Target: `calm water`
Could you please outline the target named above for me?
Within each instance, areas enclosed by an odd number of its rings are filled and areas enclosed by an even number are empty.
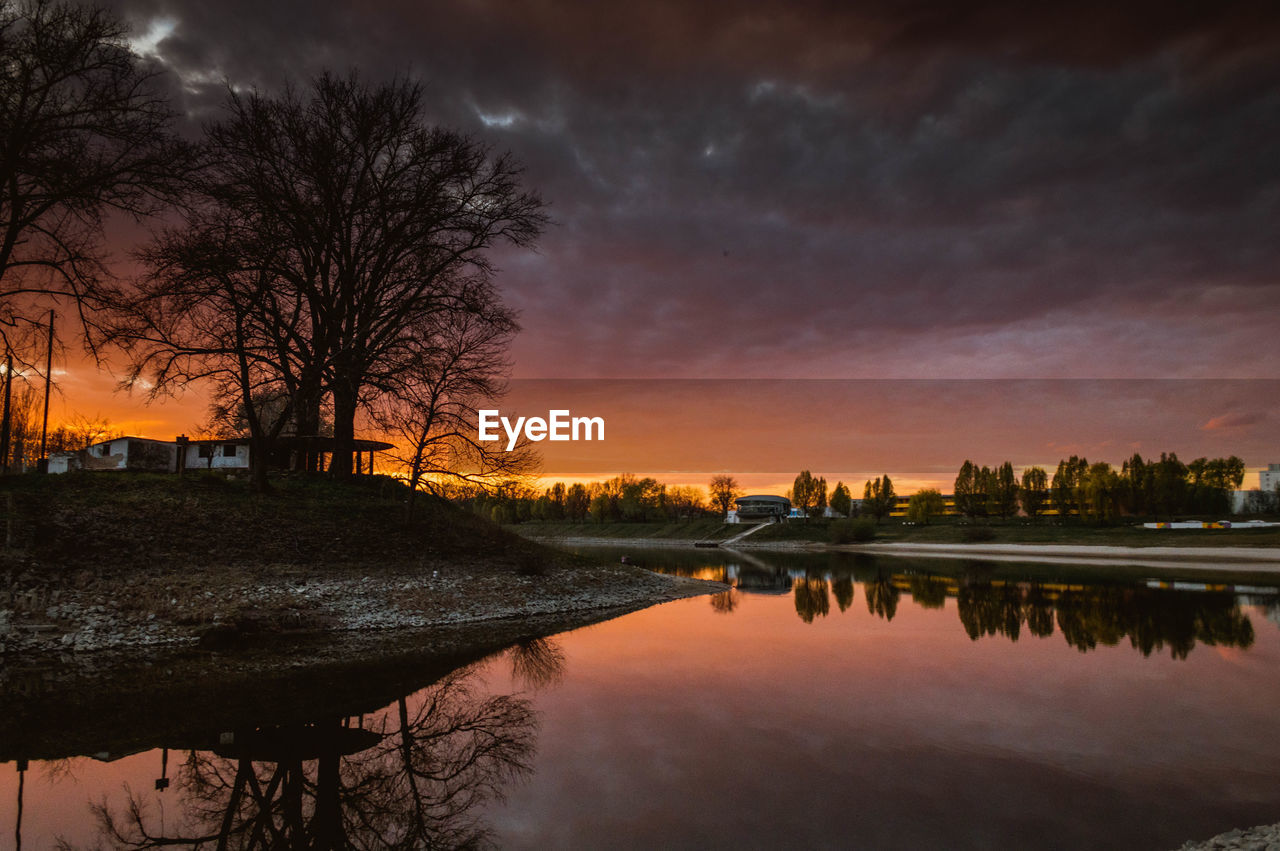
[[[271,847],[285,836],[343,837],[354,847],[464,845],[481,838],[512,847],[1168,848],[1234,827],[1280,821],[1280,641],[1274,595],[1258,589],[1172,589],[1135,581],[1107,584],[1042,568],[825,556],[732,555],[724,552],[640,551],[627,553],[652,568],[728,580],[735,591],[668,604],[499,653],[361,715],[341,716],[317,704],[313,723],[266,729],[208,729],[196,743],[154,740],[155,749],[124,756],[97,754],[0,765],[0,844],[13,843],[21,779],[23,848],[47,848],[60,836],[76,848],[207,837],[208,848],[228,829],[231,847]]]

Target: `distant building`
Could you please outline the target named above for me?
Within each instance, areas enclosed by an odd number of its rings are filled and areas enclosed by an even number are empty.
[[[49,457],[48,473],[64,473],[74,470],[155,472],[173,472],[176,468],[176,443],[137,437],[121,437],[100,442],[85,449],[74,452],[52,452]]]
[[[180,436],[170,442],[138,437],[122,437],[100,442],[82,450],[70,452],[54,452],[50,454],[48,472],[54,474],[66,473],[75,470],[100,471],[177,472],[180,466],[185,471],[248,471],[250,467],[250,441],[244,438],[222,439],[190,439]],[[284,470],[291,466],[291,452],[304,449],[332,454],[335,442],[333,438],[282,438],[276,441],[277,451],[269,463]],[[357,474],[373,473],[374,468],[374,452],[393,448],[391,443],[357,438],[352,442],[354,467]]]
[[[212,439],[187,441],[184,437],[176,441],[179,449],[185,444],[184,470],[248,470],[250,465],[250,450],[249,441],[244,439],[232,439],[224,440]]]
[[[752,521],[756,522],[791,516],[791,504],[788,498],[769,495],[751,495],[735,499],[735,509],[732,513],[735,519],[729,522]]]
[[[1268,465],[1267,469],[1259,472],[1259,489],[1265,492],[1274,492],[1280,485],[1280,464],[1273,463]]]

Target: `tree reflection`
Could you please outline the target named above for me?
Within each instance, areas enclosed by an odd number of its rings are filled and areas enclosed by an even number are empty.
[[[868,579],[864,584],[864,592],[867,608],[869,613],[880,617],[887,621],[891,621],[896,614],[901,594],[900,590],[893,584],[892,577],[880,573],[873,579]]]
[[[1057,602],[1057,619],[1067,643],[1083,652],[1101,645],[1114,646],[1127,636],[1131,646],[1146,656],[1167,646],[1173,659],[1185,659],[1198,642],[1213,645],[1247,648],[1254,642],[1254,630],[1247,616],[1242,612],[1234,595],[1228,594],[1152,591],[1145,589],[1106,588],[1063,593]]]
[[[1098,586],[1060,590],[1051,593],[1042,586],[1006,584],[962,585],[957,592],[957,611],[967,634],[974,640],[986,635],[1002,635],[1017,641],[1024,625],[1033,636],[1048,637],[1054,633],[1054,621],[1068,644],[1084,652],[1103,646],[1115,646],[1127,638],[1131,646],[1146,656],[1167,647],[1174,659],[1185,659],[1197,643],[1247,648],[1254,642],[1253,626],[1232,593],[1201,593],[1134,587]]]
[[[1019,637],[1024,616],[1022,609],[1022,593],[1016,586],[962,586],[957,592],[957,609],[962,624],[971,639],[976,639],[984,635],[1003,634],[1016,641]]]
[[[947,597],[947,584],[936,577],[925,575],[916,574],[909,577],[909,587],[912,599],[917,604],[924,608],[931,609],[939,609],[944,608]]]
[[[509,695],[484,696],[477,691],[475,667],[455,671],[412,697],[403,697],[363,728],[336,719],[310,724],[226,733],[213,751],[191,751],[176,780],[183,794],[187,831],[169,835],[133,792],[123,813],[112,812],[105,803],[95,808],[105,839],[122,848],[148,848],[176,846],[248,849],[288,847],[309,849],[471,847],[484,843],[489,835],[478,810],[485,801],[501,798],[505,784],[530,772],[537,721],[529,701]],[[526,674],[544,683],[560,652],[535,645],[511,656]]]
[[[738,606],[740,602],[740,596],[738,590],[731,589],[715,594],[710,595],[710,604],[714,612],[722,614],[728,614],[733,612]]]
[[[802,578],[798,578],[794,581],[793,590],[796,612],[806,623],[812,623],[817,616],[828,616],[830,606],[828,591],[828,582],[822,578],[807,574]]]
[[[854,597],[854,586],[852,578],[849,574],[845,574],[833,579],[831,585],[832,591],[839,609],[843,614],[852,604]]]
[[[547,638],[533,638],[516,643],[507,651],[510,659],[513,679],[525,687],[535,691],[558,684],[563,677],[564,667],[564,654],[558,644]]]

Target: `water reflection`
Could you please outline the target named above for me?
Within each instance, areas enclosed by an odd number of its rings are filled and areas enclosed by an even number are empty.
[[[1198,643],[1246,649],[1254,643],[1254,627],[1241,608],[1242,593],[1223,587],[1155,582],[1120,584],[1102,581],[1001,580],[992,578],[993,566],[977,561],[959,562],[953,572],[935,574],[903,560],[844,554],[810,555],[726,551],[708,553],[656,552],[638,560],[651,569],[725,582],[734,589],[712,597],[711,605],[718,613],[732,613],[742,605],[737,594],[792,593],[796,615],[810,625],[832,614],[832,596],[839,614],[851,608],[859,583],[868,614],[892,622],[905,594],[912,603],[926,609],[946,609],[951,599],[964,632],[974,641],[994,635],[1017,641],[1025,635],[1046,639],[1059,632],[1067,644],[1083,652],[1126,642],[1144,656],[1167,650],[1174,659],[1185,659]],[[1280,599],[1274,594],[1251,600],[1272,612],[1280,611]]]
[[[829,606],[828,583],[826,579],[805,575],[794,580],[793,590],[796,612],[806,623],[812,623],[816,617],[825,617],[829,612]]]
[[[531,773],[538,722],[530,700],[518,694],[488,694],[478,673],[488,660],[452,671],[430,685],[370,714],[348,717],[319,717],[312,722],[243,728],[207,734],[207,744],[187,749],[171,783],[180,797],[181,817],[176,822],[158,795],[170,785],[167,748],[155,796],[124,787],[121,798],[90,804],[100,844],[133,849],[179,846],[199,848],[378,848],[477,847],[492,839],[481,814],[485,802],[501,799],[507,784]],[[557,683],[563,675],[564,655],[556,643],[544,638],[522,641],[506,651],[513,683],[534,690]]]

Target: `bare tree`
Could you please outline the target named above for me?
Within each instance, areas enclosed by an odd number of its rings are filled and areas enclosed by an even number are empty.
[[[497,443],[481,443],[476,436],[477,409],[500,398],[505,390],[505,375],[509,367],[505,350],[518,327],[511,313],[492,298],[485,300],[476,295],[474,311],[447,311],[416,327],[405,341],[405,358],[385,376],[384,389],[371,409],[374,423],[399,446],[390,455],[404,467],[412,494],[420,489],[438,492],[444,482],[461,482],[489,490],[530,473],[539,460],[526,440],[510,451]]]
[[[73,414],[70,418],[50,431],[48,437],[48,450],[53,451],[78,451],[106,440],[124,436],[124,433],[107,418],[101,415],[91,417],[81,414]]]
[[[134,379],[145,376],[160,388],[174,388],[200,378],[213,378],[252,408],[253,394],[282,392],[289,400],[288,415],[300,437],[316,434],[326,398],[332,406],[335,447],[330,468],[336,476],[350,475],[357,412],[372,399],[421,382],[403,378],[404,369],[426,365],[434,331],[450,327],[450,316],[472,313],[492,316],[497,302],[486,250],[501,243],[530,246],[546,221],[539,197],[520,188],[520,168],[464,135],[425,126],[421,87],[406,79],[371,88],[353,75],[341,79],[325,74],[313,81],[308,98],[288,87],[280,97],[229,92],[226,119],[206,128],[207,166],[194,181],[193,209],[183,227],[169,233],[147,254],[154,284],[124,312],[131,317],[115,335],[134,351]],[[256,440],[269,442],[283,425],[249,413]]]
[[[104,9],[42,0],[16,3],[0,0],[0,334],[7,344],[42,298],[72,298],[83,320],[109,282],[101,241],[104,216],[113,212],[139,217],[155,213],[180,185],[188,149],[169,132],[173,114],[165,98],[156,72],[142,65],[127,45],[125,27]]]
[[[235,411],[249,431],[251,476],[257,490],[267,489],[267,465],[273,446],[288,422],[296,419],[298,404],[318,379],[310,356],[310,324],[304,300],[297,290],[282,283],[271,269],[273,257],[286,249],[220,209],[194,208],[187,212],[185,226],[161,233],[141,256],[151,271],[129,294],[116,297],[107,336],[128,353],[131,365],[124,383],[133,387],[144,378],[150,397],[174,393],[195,383],[213,387],[219,406]]]
[[[716,475],[710,481],[709,488],[712,504],[716,506],[721,515],[726,515],[736,498],[743,495],[735,478],[729,475]]]

